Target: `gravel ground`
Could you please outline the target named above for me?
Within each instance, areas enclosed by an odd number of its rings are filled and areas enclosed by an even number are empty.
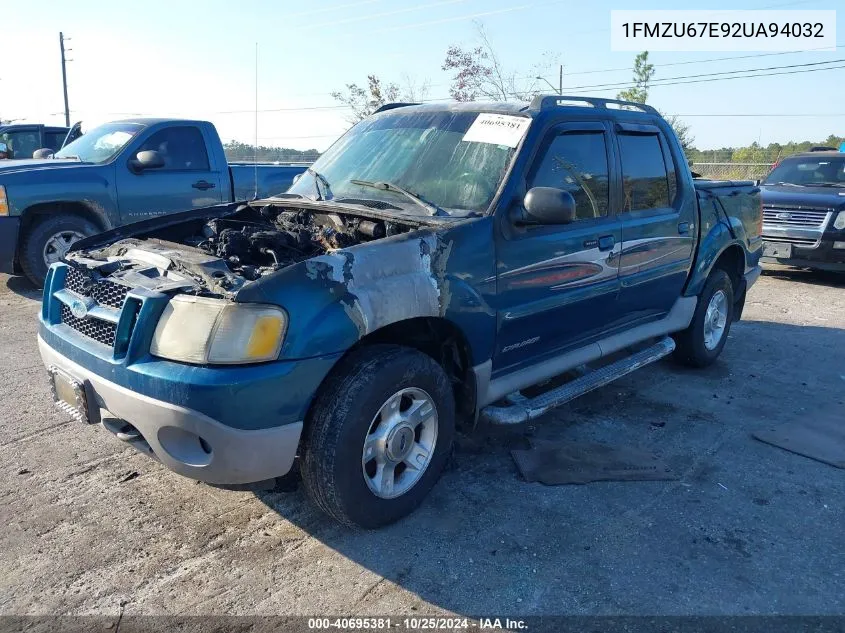
[[[0,374],[6,378],[0,402],[0,602],[0,614],[219,614],[491,614],[539,615],[560,614],[845,614],[845,501],[845,471],[758,442],[750,436],[755,429],[805,416],[842,416],[845,384],[845,280],[780,269],[768,271],[750,292],[744,320],[734,326],[721,360],[707,370],[691,371],[664,360],[575,401],[540,420],[537,437],[597,441],[653,450],[682,475],[680,481],[600,483],[551,487],[521,481],[507,450],[524,442],[516,430],[488,432],[461,441],[450,467],[420,510],[406,520],[377,532],[350,532],[329,522],[306,501],[302,492],[262,494],[222,491],[182,478],[113,439],[103,428],[81,428],[53,409],[35,341],[38,294],[20,278],[0,276]]]

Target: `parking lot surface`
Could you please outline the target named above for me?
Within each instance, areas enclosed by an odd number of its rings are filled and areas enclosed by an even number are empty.
[[[416,514],[376,532],[354,532],[334,525],[309,504],[302,491],[261,493],[223,491],[182,478],[112,438],[104,429],[82,427],[53,408],[35,337],[39,294],[21,278],[0,275],[0,524],[0,614],[335,614],[591,615],[596,614],[845,614],[845,471],[753,440],[752,431],[804,417],[823,416],[845,419],[845,280],[798,271],[768,270],[750,292],[743,321],[734,325],[721,360],[707,370],[688,370],[664,360],[581,398],[539,420],[537,437],[597,441],[654,451],[680,475],[679,481],[599,483],[550,487],[521,481],[508,449],[524,445],[523,433],[517,429],[486,431],[460,440],[449,469]]]

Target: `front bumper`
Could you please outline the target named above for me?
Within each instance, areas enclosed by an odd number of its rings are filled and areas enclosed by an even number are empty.
[[[38,340],[39,350],[45,366],[58,368],[85,386],[90,401],[89,408],[98,408],[104,428],[156,459],[175,472],[188,477],[214,484],[247,484],[263,481],[286,474],[293,464],[302,428],[302,422],[291,422],[281,426],[250,430],[235,428],[223,424],[201,412],[140,394],[108,380],[75,363],[52,348],[39,336]],[[137,438],[123,432],[120,421],[128,422],[141,435]]]
[[[15,273],[15,261],[17,250],[17,245],[20,223],[20,217],[0,217],[0,272],[11,274]]]
[[[845,241],[845,232],[838,231],[841,235],[822,238],[818,244],[811,247],[804,247],[792,243],[792,256],[788,258],[774,257],[763,257],[764,262],[829,271],[845,272],[845,249],[837,249],[833,247],[836,241]],[[764,244],[766,239],[764,235]]]

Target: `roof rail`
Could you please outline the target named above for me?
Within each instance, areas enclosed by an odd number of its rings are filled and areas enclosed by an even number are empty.
[[[402,107],[410,106],[421,105],[420,103],[404,102],[395,102],[391,103],[386,103],[373,112],[377,113],[394,109]]]
[[[580,104],[587,104],[593,107],[607,109],[612,106],[620,106],[616,109],[631,108],[652,114],[659,114],[656,109],[648,105],[629,101],[592,97],[560,95],[537,95],[531,100],[530,109],[538,111],[568,106],[576,106]]]

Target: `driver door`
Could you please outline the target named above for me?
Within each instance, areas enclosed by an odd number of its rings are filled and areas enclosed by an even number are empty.
[[[576,218],[571,224],[517,226],[508,218],[503,218],[497,246],[497,280],[498,334],[493,363],[493,374],[507,372],[539,361],[585,343],[610,329],[619,316],[617,298],[619,290],[618,266],[621,243],[621,224],[615,213],[618,203],[615,151],[608,126],[603,120],[556,125],[547,133],[527,174],[525,191],[537,186],[553,187],[569,191],[576,201]]]
[[[156,150],[164,160],[165,166],[136,173],[131,170],[125,161],[116,163],[116,178],[121,220],[125,223],[135,222],[152,217],[217,204],[228,198],[228,193],[221,185],[221,174],[218,166],[211,164],[203,135],[198,127],[188,124],[167,127],[154,132],[146,138],[136,142],[136,146],[127,155],[134,157],[141,151]]]

